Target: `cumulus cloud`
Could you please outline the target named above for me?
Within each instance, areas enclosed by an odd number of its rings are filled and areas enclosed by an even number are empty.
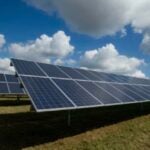
[[[29,0],[25,0],[27,3],[31,5],[48,13],[48,14],[52,13],[52,8],[57,11],[60,17],[64,19],[67,24],[74,30],[82,33],[97,37],[107,35],[112,35],[119,31],[123,28],[125,24],[129,23],[129,12],[128,12],[130,5],[128,5],[128,4],[130,0],[121,0],[123,1],[117,0],[88,0],[45,0],[41,1]]]
[[[59,31],[56,33],[51,37],[48,37],[50,36],[44,34],[40,36],[40,37],[33,41],[29,41],[25,43],[12,43],[9,48],[10,53],[15,57],[24,59],[37,61],[42,62],[50,63],[51,61],[52,60],[56,58],[57,60],[58,58],[60,59],[64,58],[70,54],[73,53],[74,49],[74,48],[70,43],[70,37],[66,35],[63,31]]]
[[[0,58],[0,73],[5,73],[14,74],[15,72],[15,71],[14,67],[11,67],[10,64],[10,59],[8,58]]]
[[[150,1],[148,0],[136,0],[136,2],[132,0],[77,0],[45,0],[39,1],[41,0],[23,0],[25,1],[30,5],[42,10],[49,14],[52,14],[52,12],[56,11],[59,15],[61,18],[65,20],[66,24],[68,24],[70,28],[78,32],[93,36],[99,37],[107,35],[112,35],[119,31],[123,31],[121,30],[127,25],[131,25],[136,32],[143,32],[148,28],[150,28],[150,19],[148,19],[150,15],[150,11],[149,7],[150,5]]]
[[[134,4],[131,10],[130,16],[131,18],[131,23],[133,27],[136,30],[134,31],[140,32],[147,31],[145,30],[150,29],[150,19],[148,19],[150,15],[150,1],[148,0],[136,0],[136,3],[134,0],[134,3],[132,4]]]
[[[145,34],[141,44],[141,48],[145,53],[150,54],[150,34],[146,33],[148,34]]]
[[[76,61],[76,60],[70,58],[64,59],[58,59],[60,58],[56,59],[53,63],[56,65],[60,65],[73,66],[78,63]]]
[[[81,62],[80,63],[82,67],[90,68],[91,69],[103,71],[107,72],[111,72],[121,74],[134,76],[139,77],[145,77],[144,73],[140,70],[140,67],[145,64],[144,60],[141,60],[134,57],[128,57],[124,55],[119,54],[118,50],[117,50],[113,44],[107,44],[107,45],[100,48],[93,50],[87,50],[81,58]]]
[[[0,47],[1,49],[6,42],[5,37],[3,34],[2,34],[0,34]]]

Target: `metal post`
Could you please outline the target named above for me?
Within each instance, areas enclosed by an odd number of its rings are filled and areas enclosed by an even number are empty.
[[[71,124],[71,111],[69,109],[68,114],[68,128]]]

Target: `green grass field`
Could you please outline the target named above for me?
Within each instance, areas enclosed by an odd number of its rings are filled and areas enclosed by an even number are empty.
[[[0,100],[0,150],[21,150],[19,149],[32,150],[73,150],[120,150],[150,150],[150,103],[146,103],[142,105],[131,105],[110,107],[95,109],[90,109],[74,111],[71,111],[71,125],[68,127],[67,122],[68,112],[66,111],[46,113],[40,113],[30,112],[30,103],[26,100],[22,100],[19,102],[10,99]]]

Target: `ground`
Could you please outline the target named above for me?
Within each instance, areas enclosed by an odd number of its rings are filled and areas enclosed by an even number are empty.
[[[150,150],[150,104],[148,103],[141,105],[130,105],[113,107],[94,109],[90,109],[74,111],[71,111],[71,124],[69,127],[67,123],[68,112],[64,111],[59,112],[41,113],[30,112],[30,103],[26,100],[22,100],[19,102],[10,99],[0,100],[0,150],[17,150],[21,149],[30,150],[102,150],[141,150]]]

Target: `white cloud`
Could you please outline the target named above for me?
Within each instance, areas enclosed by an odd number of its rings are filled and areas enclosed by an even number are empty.
[[[40,9],[48,13],[51,13],[53,9],[54,5],[53,7],[53,0],[43,0],[45,1],[41,0],[22,0],[24,1],[28,4],[35,7],[35,8]]]
[[[86,51],[82,57],[81,58],[81,62],[80,62],[82,67],[86,67],[91,69],[103,71],[108,72],[118,73],[121,74],[134,76],[141,77],[145,77],[144,73],[139,69],[141,66],[145,64],[144,60],[141,60],[134,57],[128,57],[124,55],[119,54],[119,53],[113,44],[107,44],[107,45],[100,48],[94,50],[90,50]]]
[[[0,34],[0,47],[1,49],[6,42],[5,37],[3,34],[2,34]]]
[[[122,30],[121,28],[121,33],[120,37],[122,38],[126,36],[127,35],[127,31],[124,27]]]
[[[54,62],[55,65],[64,65],[64,61],[61,59],[56,59]]]
[[[131,0],[41,0],[43,1],[37,0],[23,0],[25,1],[30,5],[31,5],[46,12],[46,13],[50,14],[54,11],[58,12],[59,16],[64,19],[66,23],[70,26],[70,28],[78,32],[93,36],[99,37],[107,35],[112,35],[119,31],[120,31],[127,25],[132,25],[133,29],[137,32],[145,32],[145,30],[150,28],[150,18],[149,20],[150,12],[150,0],[135,0],[137,1]]]
[[[149,78],[147,77],[146,77],[144,73],[140,70],[135,71],[132,75],[133,77],[144,78]]]
[[[44,34],[42,35],[34,41],[29,41],[25,43],[12,43],[9,48],[10,53],[15,57],[24,59],[37,61],[49,63],[51,62],[51,59],[60,59],[64,58],[70,54],[73,53],[74,49],[74,48],[70,43],[70,37],[66,35],[63,31],[59,31],[56,33],[51,37],[48,36]]]
[[[0,73],[5,73],[14,74],[15,72],[14,68],[10,66],[10,59],[8,58],[0,58]]]
[[[138,31],[142,32],[148,29],[150,29],[150,18],[149,20],[150,12],[150,1],[148,0],[136,0],[136,2],[134,1],[132,9],[130,15],[131,13],[130,17],[131,15],[131,23],[133,27],[136,30],[134,31]]]
[[[56,65],[62,65],[69,66],[73,66],[77,63],[76,60],[70,58],[64,59],[58,59],[60,58],[56,59],[53,63]]]
[[[146,33],[148,34],[145,34],[142,41],[141,46],[142,49],[145,53],[150,54],[150,34]]]
[[[128,10],[130,10],[130,5],[128,5],[129,0],[121,0],[123,1],[117,0],[88,0],[45,0],[41,1],[29,0],[25,0],[27,3],[50,14],[52,9],[57,11],[59,13],[60,17],[64,19],[67,24],[74,30],[82,33],[97,37],[107,35],[112,35],[121,30],[124,26],[124,25],[129,23],[129,14]]]

